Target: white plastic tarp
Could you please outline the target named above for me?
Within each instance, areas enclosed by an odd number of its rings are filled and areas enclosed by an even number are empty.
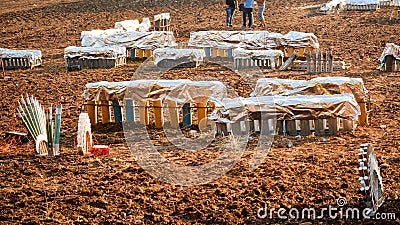
[[[152,49],[164,47],[172,47],[177,46],[176,41],[172,32],[164,31],[143,32],[135,31],[126,31],[119,29],[111,29],[102,31],[101,30],[87,31],[83,31],[81,34],[81,45],[84,47],[93,47],[114,46],[114,45],[122,47],[131,48],[148,49]]]
[[[117,22],[115,23],[115,27],[116,29],[120,29],[126,31],[134,31],[147,32],[150,30],[151,24],[150,19],[148,18],[143,18],[142,23],[138,23],[140,22],[137,20],[128,20]]]
[[[346,5],[365,5],[378,4],[379,2],[379,0],[346,0]]]
[[[142,23],[139,24],[138,30],[141,32],[149,32],[151,27],[151,23],[149,18],[143,18]]]
[[[0,58],[25,58],[29,60],[29,62],[33,62],[37,60],[41,60],[41,51],[39,50],[17,50],[2,48],[0,48]]]
[[[322,11],[328,11],[334,8],[340,7],[339,8],[344,6],[345,4],[346,6],[346,0],[333,0],[329,2],[324,5],[319,9]]]
[[[139,20],[127,20],[123,21],[117,22],[115,24],[115,28],[117,29],[121,29],[126,31],[130,30],[134,31],[138,31],[139,27]]]
[[[154,16],[154,21],[156,21],[164,19],[169,20],[170,18],[170,13],[160,13],[162,14],[158,14]]]
[[[282,37],[287,44],[287,46],[296,47],[306,47],[319,48],[319,45],[317,37],[312,33],[308,33],[293,31],[291,31]]]
[[[88,58],[104,58],[115,59],[121,57],[126,57],[126,48],[122,47],[115,46],[95,47],[79,47],[71,46],[64,49],[64,58],[73,58],[77,57]]]
[[[153,51],[154,63],[156,65],[161,61],[166,59],[171,60],[176,60],[183,59],[188,61],[189,62],[202,62],[205,56],[205,51],[202,49],[185,49],[165,48],[158,48]]]
[[[400,60],[400,46],[396,45],[393,43],[387,43],[385,48],[382,53],[379,59],[378,59],[380,63],[384,62],[386,56],[391,55],[397,59]]]
[[[203,48],[208,47],[227,49],[242,47],[242,48],[255,49],[268,49],[275,48],[286,44],[283,41],[283,35],[278,33],[270,33],[266,31],[199,31],[197,32],[191,32],[189,41],[188,45],[191,46]]]
[[[283,57],[283,52],[280,50],[248,50],[241,48],[235,48],[233,52],[233,58],[238,59],[257,59],[264,60],[268,59],[272,60],[281,57]]]

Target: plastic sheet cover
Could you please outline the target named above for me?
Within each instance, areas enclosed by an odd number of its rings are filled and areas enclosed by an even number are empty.
[[[115,28],[117,29],[121,29],[126,31],[130,30],[134,31],[138,31],[139,27],[139,20],[127,20],[123,21],[117,22],[115,24]]]
[[[170,18],[170,13],[162,13],[154,16],[154,21],[158,21],[159,20],[165,19],[169,20]]]
[[[323,95],[346,94],[353,94],[357,101],[365,101],[367,97],[368,93],[361,78],[337,77],[319,77],[309,80],[296,80],[273,78],[263,78],[258,80],[254,92],[249,96],[273,96],[280,95],[284,96],[299,95]]]
[[[41,57],[42,55],[40,50],[17,50],[2,48],[0,48],[0,58],[24,58],[28,59],[31,63],[37,60],[41,60]]]
[[[77,57],[88,58],[102,58],[115,59],[121,57],[126,57],[126,48],[124,47],[113,46],[97,47],[79,47],[71,46],[64,49],[64,58],[73,58]]]
[[[154,50],[153,54],[154,60],[154,64],[156,65],[161,61],[165,59],[174,60],[184,59],[188,61],[193,61],[202,62],[205,56],[205,51],[202,49],[185,49],[165,48],[158,48]]]
[[[191,32],[189,41],[188,45],[191,46],[203,48],[208,47],[227,49],[242,47],[242,48],[255,49],[267,49],[276,48],[285,45],[283,39],[283,35],[278,33],[270,33],[266,31],[199,31],[197,32]]]
[[[359,106],[352,94],[341,94],[339,95],[314,95],[274,96],[268,96],[244,98],[226,99],[216,106],[222,108],[219,113],[215,113],[214,115],[227,115],[229,109],[230,120],[233,121],[239,120],[245,117],[247,112],[261,112],[266,113],[270,116],[276,116],[276,118],[280,120],[287,119],[325,119],[331,117],[337,117],[352,120],[357,120],[360,110]],[[221,116],[217,121],[226,122],[228,119]]]
[[[386,56],[391,55],[397,59],[400,60],[400,46],[396,45],[393,43],[387,43],[385,48],[382,53],[379,59],[378,59],[380,63],[384,62]]]
[[[346,5],[365,5],[378,4],[379,2],[379,0],[346,0]]]
[[[333,0],[329,2],[324,5],[319,9],[322,11],[328,11],[338,6],[344,6],[346,4],[346,0]]]
[[[151,23],[149,18],[143,18],[142,23],[139,24],[138,30],[141,32],[149,32],[151,27]]]
[[[194,81],[183,79],[181,80],[140,80],[120,82],[108,82],[104,81],[100,82],[87,84],[84,93],[85,100],[107,101],[118,100],[123,100],[126,94],[135,101],[152,100],[171,100],[182,104],[186,102],[201,102],[207,99],[211,102],[219,102],[221,99],[226,98],[227,92],[226,86],[222,83],[218,81]]]
[[[233,57],[236,59],[258,59],[262,60],[269,59],[274,59],[276,58],[283,57],[283,52],[280,50],[248,50],[241,48],[235,48],[233,52]]]
[[[92,47],[117,46],[129,48],[136,48],[148,50],[157,48],[168,47],[173,47],[177,46],[175,38],[172,32],[166,31],[138,32],[140,31],[126,31],[119,29],[110,29],[106,30],[102,30],[84,31],[81,34],[81,45],[84,47]]]
[[[150,31],[151,25],[150,19],[146,17],[145,16],[140,24],[138,20],[128,20],[117,22],[115,24],[115,29],[119,29],[125,31],[135,31],[146,32]]]
[[[312,33],[308,33],[293,31],[291,31],[282,37],[287,44],[287,46],[296,47],[306,47],[319,48],[319,45],[317,37]]]

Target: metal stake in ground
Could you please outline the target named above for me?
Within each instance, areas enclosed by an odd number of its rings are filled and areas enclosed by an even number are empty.
[[[4,63],[2,58],[0,58],[0,63],[2,66],[3,78],[5,78],[5,74]]]

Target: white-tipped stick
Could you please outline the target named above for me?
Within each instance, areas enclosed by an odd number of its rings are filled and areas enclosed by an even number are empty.
[[[28,94],[26,94],[26,102],[28,110],[30,115],[29,115],[32,121],[35,128],[38,132],[40,134],[42,134],[41,128],[37,119],[37,116],[30,100]]]
[[[26,126],[27,129],[30,134],[35,140],[36,142],[36,136],[35,132],[32,128],[28,121],[27,121],[25,113],[22,111],[19,110],[21,109],[17,109],[18,113],[18,115],[19,115]]]
[[[39,135],[39,131],[36,128],[34,124],[34,122],[29,110],[23,97],[21,95],[21,102],[19,102],[19,106],[20,108],[21,114],[25,116],[26,123],[27,124],[25,125],[30,127],[32,132],[31,134],[36,140],[37,135]]]
[[[33,98],[31,95],[31,100],[32,100],[35,107],[35,108],[38,118],[39,123],[41,127],[42,133],[40,133],[47,137],[46,126],[46,122],[45,113],[43,108],[38,102],[36,98]]]

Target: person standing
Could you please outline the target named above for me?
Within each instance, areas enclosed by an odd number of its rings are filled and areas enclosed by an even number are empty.
[[[264,15],[263,15],[265,8],[265,0],[255,0],[258,6],[258,18],[261,24],[260,23],[260,27],[264,27],[266,26],[265,23]]]
[[[242,0],[243,5],[244,3],[243,14],[243,26],[240,28],[245,29],[246,27],[246,18],[247,16],[249,20],[248,27],[251,28],[253,27],[253,13],[252,15],[254,0]]]
[[[232,27],[232,19],[234,12],[236,8],[237,2],[237,0],[222,0],[225,2],[226,14],[226,26],[228,27]]]

